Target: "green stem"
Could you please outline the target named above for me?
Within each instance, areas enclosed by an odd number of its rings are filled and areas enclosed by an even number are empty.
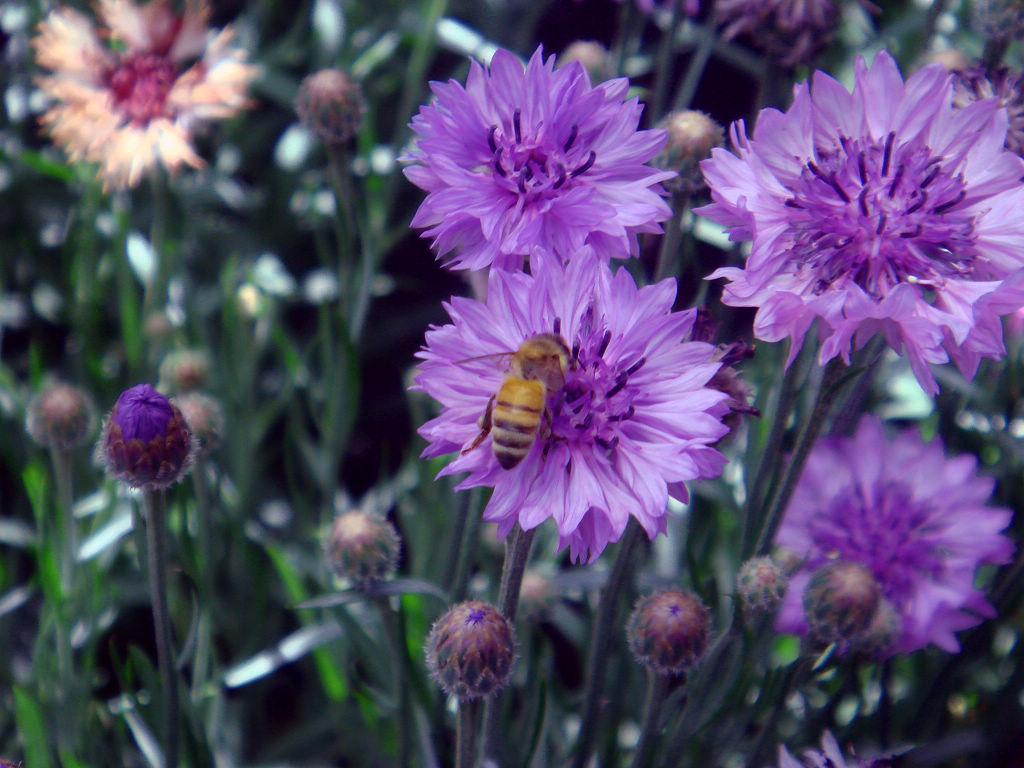
[[[664,112],[668,82],[674,70],[672,63],[674,50],[681,17],[680,0],[671,0],[671,18],[667,29],[663,30],[657,53],[658,58],[653,103],[653,113],[648,117],[651,123],[664,117]]]
[[[192,701],[197,702],[202,696],[207,682],[210,678],[212,643],[214,584],[212,545],[213,530],[212,521],[212,512],[206,480],[205,463],[202,457],[197,457],[191,474],[196,500],[196,529],[199,551],[199,570],[198,579],[201,604],[191,693]]]
[[[54,447],[50,451],[54,474],[59,508],[60,542],[61,547],[59,565],[62,590],[66,598],[74,592],[74,578],[77,548],[77,533],[73,507],[74,500],[71,452]]]
[[[450,597],[453,604],[463,601],[466,597],[473,555],[477,548],[479,528],[481,523],[481,509],[483,496],[481,489],[475,488],[470,493],[465,507],[466,517],[451,581],[448,585]]]
[[[477,736],[477,728],[480,711],[480,700],[467,699],[458,701],[457,740],[455,768],[476,768],[478,763]]]
[[[782,690],[775,698],[776,703],[772,710],[767,724],[762,727],[750,760],[748,765],[765,765],[767,758],[765,751],[769,743],[769,738],[775,739],[778,734],[778,723],[790,693],[800,689],[811,673],[816,657],[812,655],[804,657],[790,666],[787,672]]]
[[[689,203],[689,194],[681,193],[672,196],[673,216],[666,226],[659,252],[655,277],[655,283],[671,276],[678,276],[680,261],[678,254],[682,237],[682,221]]]
[[[770,549],[782,516],[801,475],[808,456],[823,428],[840,387],[840,382],[847,369],[846,364],[839,358],[833,358],[826,366],[814,405],[810,415],[801,428],[793,454],[787,466],[781,482],[767,507],[755,548],[755,553],[759,555],[767,553]]]
[[[149,579],[154,625],[157,643],[158,666],[162,683],[164,724],[164,744],[165,768],[178,768],[178,690],[172,646],[172,633],[167,596],[167,539],[166,498],[164,490],[145,490],[144,497]]]
[[[505,556],[497,603],[498,609],[508,620],[514,624],[518,606],[523,576],[536,533],[536,527],[524,532],[517,522],[505,542]],[[483,728],[486,755],[493,757],[501,754],[501,749],[505,742],[500,733],[501,712],[504,692],[500,690],[497,694],[487,699],[484,705]]]
[[[584,708],[572,768],[584,768],[593,749],[593,741],[601,711],[600,707],[607,668],[607,660],[618,612],[620,594],[632,580],[632,574],[635,563],[633,553],[643,534],[643,528],[631,518],[621,541],[617,555],[607,582],[601,593],[595,622],[592,631],[586,674],[586,686],[583,697]]]
[[[696,92],[714,48],[716,40],[716,34],[711,30],[707,30],[700,38],[698,45],[692,56],[682,83],[677,93],[672,106],[673,110],[678,111],[689,109],[695,96]]]
[[[632,768],[647,768],[653,758],[660,735],[661,712],[668,688],[669,676],[659,674],[652,669],[648,669],[648,685],[645,699],[643,723],[637,746],[631,764]]]
[[[388,597],[382,596],[375,599],[380,614],[386,637],[394,671],[394,687],[398,724],[398,741],[397,764],[400,768],[406,768],[409,764],[409,752],[411,728],[411,710],[409,704],[409,691],[406,678],[407,653],[404,634],[398,616],[391,606]]]
[[[767,487],[777,471],[783,441],[790,417],[794,409],[800,384],[803,377],[803,367],[798,356],[784,373],[779,387],[777,399],[769,410],[775,414],[764,449],[761,454],[756,475],[749,488],[745,506],[743,542],[741,552],[741,560],[746,560],[753,553],[755,542],[755,521],[759,519],[758,513],[762,508]]]

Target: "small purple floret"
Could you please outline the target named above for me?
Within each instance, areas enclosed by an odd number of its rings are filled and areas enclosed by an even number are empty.
[[[158,392],[149,383],[141,383],[123,392],[118,399],[112,414],[112,420],[121,428],[123,440],[137,439],[147,444],[157,435],[165,432],[173,414],[171,404],[165,396]]]

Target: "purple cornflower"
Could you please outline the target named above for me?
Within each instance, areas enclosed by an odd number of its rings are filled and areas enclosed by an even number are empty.
[[[637,251],[637,233],[662,231],[658,223],[671,215],[659,183],[675,175],[645,165],[665,144],[665,131],[636,129],[643,108],[634,97],[625,101],[629,82],[618,78],[593,87],[583,66],[575,60],[556,70],[554,55],[545,60],[539,47],[525,68],[511,52],[498,50],[488,70],[473,60],[465,87],[455,81],[431,83],[436,100],[421,109],[410,125],[419,136],[405,157],[407,178],[429,193],[412,220],[413,227],[426,227],[423,237],[434,237],[433,246],[449,268],[481,269],[494,263],[498,268],[518,270],[534,247],[544,248],[566,258],[588,243],[601,258],[624,257]]]
[[[894,610],[902,626],[881,656],[911,652],[933,643],[949,653],[960,650],[954,632],[979,624],[983,617],[993,617],[994,610],[974,584],[976,570],[981,563],[1006,563],[1015,547],[1001,532],[1010,523],[1011,511],[987,506],[995,481],[977,473],[977,462],[971,455],[947,459],[938,440],[926,445],[910,430],[888,441],[880,421],[866,416],[852,438],[822,440],[813,451],[783,519],[776,542],[800,560],[777,619],[777,629],[804,635],[808,632],[802,598],[813,573],[825,565],[839,561],[865,565],[879,585],[882,599]]]
[[[719,475],[726,459],[710,446],[728,431],[719,419],[728,412],[725,394],[707,387],[720,365],[711,359],[715,349],[707,343],[683,342],[692,328],[696,311],[671,312],[677,286],[672,279],[639,289],[625,268],[613,273],[589,252],[574,256],[564,270],[551,260],[531,264],[534,275],[491,270],[487,302],[455,297],[446,307],[454,323],[428,330],[415,385],[442,403],[442,413],[418,430],[429,443],[423,457],[462,452],[439,474],[470,473],[456,489],[490,485],[494,488],[483,519],[498,522],[502,537],[517,523],[529,530],[551,516],[558,527],[560,549],[569,546],[573,559],[593,559],[622,534],[632,514],[652,538],[664,530],[668,494],[685,499],[684,481]],[[493,433],[475,446],[481,431],[478,419],[504,384],[515,351],[538,334],[556,334],[569,352],[563,386],[547,390],[544,405],[533,410],[540,426],[519,465],[504,469],[493,451]]]
[[[191,433],[179,409],[149,384],[140,384],[122,392],[104,424],[97,450],[111,475],[132,487],[148,490],[163,489],[179,481],[191,464],[193,453],[193,441]]]
[[[709,277],[728,277],[723,299],[729,305],[758,307],[754,335],[769,342],[791,337],[790,363],[815,319],[822,342],[820,363],[839,355],[849,364],[851,346],[860,348],[879,331],[897,351],[903,350],[923,388],[932,394],[939,390],[927,364],[954,361],[967,378],[973,378],[982,357],[998,358],[1005,354],[999,317],[1024,305],[1024,188],[1024,160],[1003,149],[1007,126],[1006,112],[991,98],[954,110],[951,77],[940,65],[925,66],[904,83],[892,56],[881,51],[870,68],[858,57],[853,94],[822,71],[796,88],[794,105],[785,113],[763,109],[751,140],[741,120],[730,129],[737,154],[718,148],[702,166],[715,200],[699,212],[730,229],[733,240],[754,240],[745,268],[722,268]]]
[[[826,731],[822,736],[822,751],[810,749],[804,751],[799,761],[792,756],[785,746],[780,745],[778,753],[778,768],[886,768],[892,764],[886,756],[867,759],[861,759],[854,756],[848,759],[843,754],[836,739],[831,733]]]

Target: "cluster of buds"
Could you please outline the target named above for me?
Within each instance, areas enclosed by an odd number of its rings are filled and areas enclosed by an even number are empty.
[[[60,451],[68,451],[85,443],[96,422],[96,409],[90,396],[83,389],[59,382],[50,382],[28,404],[26,415],[26,430],[35,441],[42,446]]]
[[[706,650],[710,632],[710,611],[695,594],[676,588],[665,588],[639,599],[627,622],[627,637],[629,645],[639,663],[661,675],[680,675],[693,666]]]
[[[447,695],[463,700],[470,700],[488,697],[504,688],[510,679],[517,655],[512,625],[493,605],[480,601],[465,601],[454,606],[434,623],[425,642],[426,661],[431,674]]]
[[[332,570],[338,577],[352,581],[358,587],[364,587],[387,578],[396,568],[400,544],[398,535],[393,525],[381,516],[356,510],[339,515],[333,522],[326,545],[327,561]]]
[[[97,450],[109,473],[130,486],[148,491],[164,489],[179,481],[189,468],[193,457],[193,438],[184,417],[179,409],[149,384],[140,384],[123,392],[105,421]]]

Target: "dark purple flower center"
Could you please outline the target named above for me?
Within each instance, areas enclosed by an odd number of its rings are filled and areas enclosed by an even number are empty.
[[[167,56],[150,53],[126,55],[107,76],[107,84],[115,106],[132,124],[144,126],[154,119],[165,114],[167,98],[178,74],[176,66]]]
[[[147,445],[155,436],[167,433],[168,425],[173,416],[173,410],[167,398],[158,392],[150,384],[140,384],[123,392],[117,402],[111,416],[114,422],[121,430],[122,438],[125,442],[136,439]]]
[[[932,530],[931,522],[935,513],[929,505],[915,498],[909,486],[901,482],[891,482],[866,489],[855,482],[835,496],[830,506],[810,522],[810,534],[817,550],[807,565],[812,570],[833,557],[862,564],[871,570],[887,598],[899,606],[913,594],[915,585],[924,577],[935,576],[941,573],[945,565],[939,538],[941,532]]]
[[[479,609],[471,609],[466,617],[465,622],[466,626],[477,626],[484,622],[486,615],[484,611]]]
[[[797,274],[817,278],[811,288],[818,293],[853,282],[873,297],[880,298],[901,282],[916,283],[932,288],[939,287],[947,277],[974,275],[977,269],[973,215],[962,209],[967,189],[962,175],[944,166],[942,157],[933,156],[929,148],[918,142],[899,143],[891,132],[884,140],[842,139],[837,147],[817,150],[815,159],[807,162],[787,201],[794,241],[791,251]]]
[[[523,124],[521,110],[516,108],[509,125],[492,125],[486,137],[491,155],[490,167],[497,182],[511,192],[531,200],[553,196],[560,190],[573,187],[576,179],[591,169],[596,160],[596,153],[584,147],[579,140],[579,128],[575,124],[567,128],[541,123],[529,134]]]
[[[604,358],[611,340],[611,331],[594,328],[592,318],[589,312],[573,345],[572,352],[575,368],[568,372],[565,386],[553,407],[552,437],[594,443],[611,453],[619,442],[619,433],[622,423],[635,415],[633,402],[637,392],[628,385],[629,377],[641,369],[646,361],[643,357],[623,362],[609,362]]]

